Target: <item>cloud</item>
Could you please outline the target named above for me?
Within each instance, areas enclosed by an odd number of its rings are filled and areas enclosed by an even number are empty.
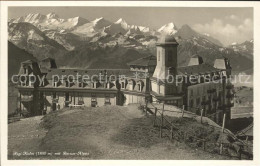
[[[224,18],[228,19],[238,21],[240,20],[238,16],[232,14],[232,15],[227,16]]]
[[[229,45],[234,42],[240,43],[253,38],[253,23],[252,19],[248,18],[247,18],[243,20],[236,20],[239,21],[238,24],[234,24],[226,22],[223,20],[214,18],[210,23],[202,24],[194,24],[193,28],[200,33],[207,33],[211,35],[213,37],[219,40],[225,45]],[[232,15],[228,17],[235,19],[239,18]]]

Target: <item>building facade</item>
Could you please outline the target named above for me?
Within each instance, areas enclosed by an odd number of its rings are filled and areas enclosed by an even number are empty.
[[[171,36],[165,36],[160,38],[156,45],[157,49],[157,55],[141,58],[129,63],[129,69],[125,70],[78,69],[58,69],[54,59],[46,58],[38,63],[31,60],[22,63],[18,76],[20,81],[17,87],[19,91],[18,98],[18,108],[21,112],[26,111],[33,115],[51,112],[65,107],[74,106],[99,107],[105,105],[127,105],[132,103],[161,102],[183,108],[194,113],[199,113],[202,108],[205,115],[221,112],[215,116],[215,120],[219,121],[224,111],[229,110],[233,102],[232,85],[229,80],[231,76],[231,67],[228,59],[224,58],[216,59],[213,66],[203,62],[203,58],[197,54],[193,56],[187,66],[183,67],[178,67],[177,62],[177,52],[178,42]],[[37,81],[30,81],[35,75]]]

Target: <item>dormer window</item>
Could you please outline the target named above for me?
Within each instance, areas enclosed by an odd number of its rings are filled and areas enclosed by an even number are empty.
[[[24,69],[24,74],[27,74],[27,68],[26,67],[22,68]]]
[[[58,78],[55,77],[53,80],[53,86],[56,87],[58,86]]]
[[[57,87],[57,82],[54,82],[53,85],[55,87]]]
[[[65,82],[65,86],[68,87],[70,87],[70,85],[69,81],[66,80]]]
[[[131,79],[128,81],[129,85],[129,90],[134,90],[135,85],[135,81],[132,79]]]
[[[125,89],[125,82],[121,82],[121,88],[124,89]]]
[[[137,89],[140,93],[142,90],[144,85],[143,81],[138,81],[137,85]]]
[[[110,82],[106,82],[105,84],[105,88],[110,89]]]
[[[138,91],[141,91],[142,89],[141,85],[139,83],[138,85]]]

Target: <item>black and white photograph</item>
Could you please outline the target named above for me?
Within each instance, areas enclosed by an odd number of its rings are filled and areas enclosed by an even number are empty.
[[[254,20],[258,19],[254,12],[254,7],[234,7],[230,5],[223,7],[191,7],[166,5],[158,6],[106,6],[104,1],[104,6],[87,5],[77,6],[46,6],[16,5],[7,6],[6,22],[1,21],[1,26],[7,26],[6,36],[1,42],[6,42],[7,78],[1,77],[7,86],[5,98],[8,94],[5,117],[0,117],[6,121],[6,133],[0,133],[7,141],[6,156],[1,155],[9,161],[24,160],[90,160],[238,160],[254,161],[257,157],[254,152],[255,145],[254,118],[254,84],[255,74],[254,52]]]

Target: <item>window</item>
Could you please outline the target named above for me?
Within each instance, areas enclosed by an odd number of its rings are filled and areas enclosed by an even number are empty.
[[[57,83],[58,82],[54,81],[54,85],[52,86],[57,87]]]
[[[53,92],[53,96],[52,96],[54,100],[57,96],[56,95],[56,92]]]
[[[142,87],[141,84],[138,84],[138,91],[142,91]]]
[[[97,105],[97,103],[96,94],[93,94],[92,92],[91,97],[91,107],[96,107]]]
[[[190,100],[190,108],[193,108],[193,100]]]
[[[197,98],[196,101],[196,105],[199,106],[200,104],[200,98]]]
[[[124,89],[125,87],[125,82],[121,82],[121,88]]]
[[[27,68],[26,67],[22,68],[24,69],[24,74],[27,74]]]
[[[192,98],[193,94],[193,89],[191,89],[190,91],[190,95]]]
[[[91,101],[96,101],[96,94],[92,93],[91,96]]]
[[[69,93],[65,93],[65,101],[69,101]]]
[[[66,85],[64,86],[69,87],[69,83],[70,82],[66,81],[65,82]]]
[[[170,61],[171,62],[173,58],[172,59],[173,54],[172,50],[169,50],[168,53],[168,61]]]
[[[79,93],[78,97],[79,95],[78,99],[79,101],[83,101],[83,95]]]
[[[83,105],[84,103],[83,97],[82,93],[79,93],[78,96],[78,103],[79,105]]]
[[[110,95],[109,94],[105,94],[105,104],[110,104]]]

